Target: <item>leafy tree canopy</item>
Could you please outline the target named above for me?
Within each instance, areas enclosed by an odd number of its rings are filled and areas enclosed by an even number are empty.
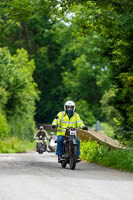
[[[1,123],[5,124],[5,128],[9,131],[10,130],[10,134],[13,134],[13,131],[11,129],[16,128],[21,126],[24,131],[24,125],[26,129],[26,124],[31,130],[29,136],[30,137],[33,132],[34,126],[34,122],[33,118],[35,111],[35,101],[38,97],[38,92],[36,83],[34,81],[32,76],[35,69],[34,63],[33,60],[29,60],[27,53],[24,49],[18,50],[16,55],[12,56],[7,48],[0,48],[0,89],[1,93],[0,112],[3,116],[2,121]],[[24,135],[25,133],[28,137],[28,129],[26,133],[21,130],[20,134]],[[6,128],[8,123],[8,129]]]

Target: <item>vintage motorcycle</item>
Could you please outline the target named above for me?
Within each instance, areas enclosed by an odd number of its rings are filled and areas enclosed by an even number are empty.
[[[43,154],[42,153],[47,151],[47,140],[46,136],[45,136],[40,135],[34,139],[36,139],[36,152],[38,152],[39,154]]]
[[[68,164],[70,165],[70,169],[74,170],[76,166],[76,163],[82,161],[78,159],[77,158],[78,144],[76,140],[76,136],[77,132],[75,128],[71,127],[69,128],[65,128],[66,130],[63,143],[63,156],[62,154],[63,161],[62,159],[61,164],[62,168],[66,168],[67,163]]]

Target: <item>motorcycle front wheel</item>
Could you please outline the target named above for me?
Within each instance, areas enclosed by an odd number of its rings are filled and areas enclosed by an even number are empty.
[[[66,168],[67,163],[64,161],[61,163],[61,167],[63,168]]]
[[[71,147],[70,157],[69,161],[70,167],[70,169],[74,170],[76,166],[77,152],[77,146],[75,145]]]
[[[39,152],[40,150],[41,144],[37,142],[36,145],[36,151]]]
[[[47,146],[46,142],[44,143],[43,144],[43,152],[46,152],[47,150]]]

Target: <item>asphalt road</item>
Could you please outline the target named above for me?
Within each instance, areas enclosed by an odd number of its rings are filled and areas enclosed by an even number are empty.
[[[67,169],[62,169],[58,163],[57,164],[57,159],[54,153],[44,153],[42,156],[34,152],[23,154],[0,154],[0,200],[133,200],[133,173],[128,173],[115,170],[89,163],[82,162],[78,164],[75,170],[70,170],[68,165]]]

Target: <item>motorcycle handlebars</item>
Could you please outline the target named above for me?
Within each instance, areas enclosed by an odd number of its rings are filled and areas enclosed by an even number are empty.
[[[81,130],[86,130],[87,132],[88,128],[89,127],[84,126],[79,128],[68,127],[64,127],[56,125],[52,125],[52,128],[57,128],[58,127],[62,128],[66,130],[71,128],[72,129],[79,130],[83,129]]]

